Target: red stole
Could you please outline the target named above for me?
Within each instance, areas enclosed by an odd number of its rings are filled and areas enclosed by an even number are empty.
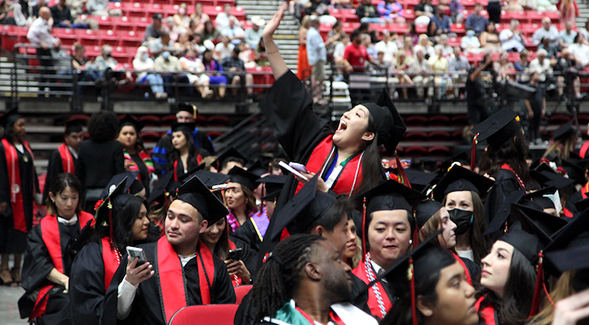
[[[242,282],[242,279],[236,275],[232,275],[231,277],[233,286],[234,287],[244,284]],[[236,245],[229,239],[228,238],[229,250],[234,250],[236,249]]]
[[[485,298],[483,295],[475,304],[475,306],[480,315],[481,320],[484,324],[489,325],[496,325],[497,323],[495,317],[495,308],[490,304],[482,310],[480,310],[480,306],[483,301]]]
[[[4,148],[7,167],[7,171],[9,176],[10,194],[11,194],[10,199],[14,222],[15,229],[25,233],[28,233],[24,212],[23,200],[22,196],[20,174],[17,150],[13,144],[9,143],[7,139],[2,139],[2,144]],[[32,157],[34,162],[34,157],[28,143],[24,141],[21,141],[23,145]]]
[[[185,288],[183,269],[178,255],[174,250],[172,246],[164,235],[158,240],[156,253],[157,265],[157,277],[159,284],[161,294],[162,312],[167,324],[173,315],[179,310],[187,305],[187,298]],[[211,297],[210,293],[215,274],[213,258],[212,254],[208,248],[199,241],[197,248],[197,253],[196,258],[199,280],[199,287],[203,306],[211,303]]]
[[[582,146],[580,149],[580,150],[579,154],[581,158],[585,158],[587,151],[588,149],[589,151],[589,141],[586,141]]]
[[[59,223],[56,216],[52,215],[46,215],[40,222],[41,233],[43,241],[47,249],[54,266],[60,273],[64,273],[63,258],[61,247],[61,238],[59,228]],[[47,304],[49,290],[55,285],[51,284],[41,288],[37,296],[34,308],[29,319],[32,320],[43,316],[45,312]],[[82,229],[87,225],[88,221],[93,220],[93,216],[91,214],[81,211],[78,216],[78,226]]]
[[[177,168],[179,159],[177,160],[175,160],[173,165],[174,181],[178,182]],[[200,165],[201,163],[203,158],[202,157],[199,153],[196,158],[197,162],[197,165]]]
[[[460,264],[465,271],[466,280],[472,287],[472,279],[469,271],[464,262],[460,257],[458,254],[454,253],[452,254],[455,258]]]
[[[525,189],[525,185],[521,179],[513,169],[508,164],[504,163],[501,167],[501,169],[508,170],[512,172],[515,176],[521,189]]]
[[[75,173],[74,164],[74,160],[72,155],[68,147],[65,143],[61,143],[63,144],[58,147],[58,151],[62,160],[63,172],[66,173],[74,174]]]
[[[104,266],[104,284],[105,292],[107,291],[113,277],[121,262],[121,256],[117,249],[112,248],[114,244],[111,245],[110,239],[108,237],[104,237],[101,239],[102,253],[103,260]]]
[[[345,194],[349,196],[357,191],[361,185],[363,179],[362,170],[362,164],[360,160],[361,155],[357,155],[348,162],[343,169],[332,187],[333,191],[338,194]],[[329,135],[318,144],[314,149],[306,165],[307,170],[312,173],[321,173],[324,168],[330,168],[326,165],[330,157],[330,154],[335,147],[332,140],[333,135]],[[295,192],[298,192],[303,187],[303,183],[299,183]]]
[[[392,304],[381,282],[376,282],[373,287],[369,288],[368,295],[368,306],[372,315],[377,317],[382,320],[384,316],[382,314],[377,296],[374,287],[376,287],[380,294],[385,311],[388,312],[392,308]],[[351,272],[355,275],[365,283],[367,284],[371,282],[367,275],[368,271],[366,267],[367,262],[362,262]]]
[[[567,208],[563,206],[563,208],[562,206],[564,216],[569,218],[573,218],[573,216],[572,212],[570,212]]]

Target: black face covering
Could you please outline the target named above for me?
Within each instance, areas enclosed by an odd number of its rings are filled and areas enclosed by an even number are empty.
[[[455,234],[457,236],[461,235],[465,233],[471,228],[473,221],[474,216],[472,211],[464,210],[455,208],[457,209],[448,210],[449,215],[451,220],[456,224]]]

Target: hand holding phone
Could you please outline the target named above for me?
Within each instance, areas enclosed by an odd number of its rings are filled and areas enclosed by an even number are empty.
[[[131,259],[132,260],[136,259],[134,258],[139,258],[138,262],[137,263],[138,266],[148,261],[147,260],[145,254],[142,248],[141,248],[129,246],[126,249],[127,253]]]
[[[126,281],[135,286],[146,280],[150,278],[154,275],[154,271],[152,270],[152,266],[147,260],[143,249],[130,246],[126,248],[128,256],[128,262],[126,270],[126,275],[125,277]]]
[[[243,255],[243,248],[237,248],[233,250],[230,250],[228,256],[227,255],[227,260],[232,260],[237,261],[242,259]]]
[[[280,160],[279,165],[284,168],[288,171],[292,173],[294,175],[306,181],[310,180],[309,179],[298,171],[289,165],[285,163],[282,160],[281,162]]]
[[[300,172],[305,173],[309,173],[305,166],[299,163],[294,162],[290,162],[289,165],[290,166],[294,169]]]

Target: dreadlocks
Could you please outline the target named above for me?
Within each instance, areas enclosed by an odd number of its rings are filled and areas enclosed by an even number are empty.
[[[302,278],[301,272],[306,265],[310,262],[313,255],[319,242],[327,239],[317,235],[302,234],[298,234],[289,237],[278,244],[271,255],[259,271],[254,283],[252,290],[252,301],[256,311],[255,316],[255,321],[260,321],[266,316],[273,316],[292,296],[293,291],[298,287]]]

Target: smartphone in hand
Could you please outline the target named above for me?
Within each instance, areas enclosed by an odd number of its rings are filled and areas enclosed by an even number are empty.
[[[131,258],[133,261],[136,257],[139,258],[138,263],[137,261],[137,266],[141,265],[147,261],[144,251],[142,248],[141,248],[129,246],[126,248],[127,253]]]

